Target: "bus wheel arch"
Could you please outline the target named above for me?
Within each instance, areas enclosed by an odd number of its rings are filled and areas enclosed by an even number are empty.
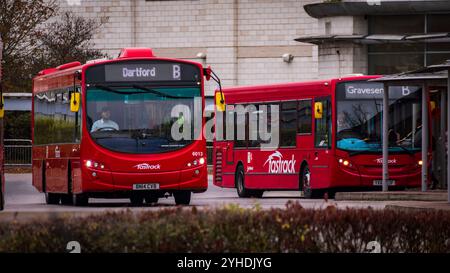
[[[46,175],[47,163],[44,159],[42,162],[42,192],[44,192],[45,196],[45,200],[46,204],[49,204],[56,205],[60,203],[60,196],[57,194],[48,192],[47,188]]]
[[[240,161],[239,161],[236,167],[235,176],[235,186],[237,190],[238,196],[242,198],[252,197],[256,198],[260,198],[263,196],[264,190],[255,190],[247,189],[245,186],[245,177],[244,164]]]
[[[301,165],[300,171],[299,174],[299,190],[303,193],[303,197],[308,198],[312,198],[313,196],[313,191],[311,188],[311,174],[308,163],[304,160]]]
[[[73,203],[73,195],[72,197],[73,191],[73,185],[72,172],[72,168],[71,164],[72,164],[71,160],[68,160],[67,163],[67,194],[62,194],[61,197],[61,204],[66,205],[72,205]]]
[[[248,197],[250,197],[250,195],[248,191],[245,187],[245,177],[244,166],[242,162],[243,161],[239,161],[236,166],[235,173],[235,186],[237,190],[238,196],[243,198]]]
[[[308,162],[305,160],[304,159],[300,165],[299,172],[299,190],[303,190],[303,183],[302,179],[303,173],[306,167],[308,167]]]

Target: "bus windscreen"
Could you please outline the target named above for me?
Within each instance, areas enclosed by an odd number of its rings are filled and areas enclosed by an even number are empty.
[[[337,108],[337,127],[336,136],[337,148],[344,150],[358,152],[380,152],[382,147],[382,121],[383,99],[384,90],[382,83],[356,82],[346,82],[338,84],[336,92]],[[389,150],[396,152],[416,152],[420,150],[421,144],[421,91],[420,87],[410,86],[399,86],[389,88],[389,109],[390,115],[388,132],[389,140]]]

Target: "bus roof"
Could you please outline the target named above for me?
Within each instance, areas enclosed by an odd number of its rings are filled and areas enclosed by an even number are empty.
[[[306,97],[310,97],[324,95],[328,95],[330,92],[329,87],[338,82],[365,80],[374,79],[380,77],[379,75],[372,75],[370,76],[351,76],[339,78],[335,78],[324,80],[306,81],[302,82],[282,83],[277,83],[264,85],[242,86],[223,88],[223,91],[226,103],[261,102],[289,100],[299,99],[298,91],[302,90],[302,96]]]
[[[48,68],[40,71],[33,79],[33,92],[41,92],[45,90],[49,90],[55,88],[64,87],[73,85],[73,76],[76,71],[81,71],[87,67],[106,63],[124,60],[147,60],[155,58],[161,60],[174,61],[175,59],[169,58],[161,58],[154,55],[151,48],[123,48],[117,58],[113,59],[101,59],[90,61],[84,64],[77,61],[60,65],[54,68]],[[179,62],[193,64],[202,67],[200,63],[182,59],[176,59]]]

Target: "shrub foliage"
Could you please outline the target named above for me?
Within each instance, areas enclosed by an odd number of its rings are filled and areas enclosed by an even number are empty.
[[[409,212],[388,210],[356,209],[339,210],[335,208],[320,210],[303,209],[298,203],[288,203],[285,209],[262,210],[258,208],[244,209],[233,205],[218,209],[177,208],[135,213],[130,211],[101,214],[78,218],[58,218],[41,221],[0,223],[0,252],[64,252],[68,241],[77,241],[81,244],[82,252],[215,252],[260,252],[264,253],[279,252],[369,252],[368,243],[375,240],[380,244],[382,252],[425,252],[429,253],[450,252],[450,213],[441,211],[429,212]]]

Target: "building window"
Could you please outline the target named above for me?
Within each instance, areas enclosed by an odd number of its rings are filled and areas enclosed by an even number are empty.
[[[368,45],[368,70],[369,74],[391,74],[418,69],[425,66],[442,63],[450,58],[450,43],[440,42],[420,43],[404,42],[402,41],[398,43],[387,43]],[[429,15],[405,15],[369,16],[369,34],[402,35],[426,34],[450,32],[450,24],[447,23],[450,19],[450,14],[431,14]]]

